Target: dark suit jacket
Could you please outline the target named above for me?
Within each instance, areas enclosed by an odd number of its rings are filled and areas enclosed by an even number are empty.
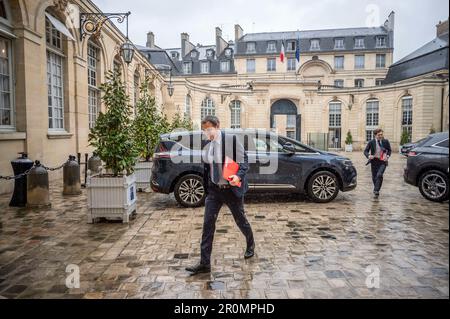
[[[225,157],[227,156],[232,159],[239,164],[239,170],[236,175],[241,179],[241,187],[232,187],[232,190],[235,196],[242,198],[249,189],[247,177],[246,175],[249,169],[248,158],[247,154],[243,146],[236,137],[235,135],[228,134],[228,135],[221,131],[222,137],[222,163],[226,162],[225,161]],[[204,172],[203,176],[206,194],[207,193],[211,183],[210,172],[210,164],[205,162],[204,163]],[[210,144],[209,142],[204,150],[208,152]],[[230,146],[234,146],[231,148]]]
[[[372,139],[367,145],[364,151],[364,154],[366,158],[369,158],[369,155],[374,155],[376,152],[376,139]],[[382,147],[383,147],[389,157],[390,157],[392,153],[391,146],[389,140],[385,139],[384,138],[381,142]]]

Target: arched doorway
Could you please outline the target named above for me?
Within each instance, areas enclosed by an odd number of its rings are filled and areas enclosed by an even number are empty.
[[[270,124],[271,129],[278,129],[280,134],[293,138],[299,141],[301,140],[301,116],[298,111],[297,106],[291,101],[287,99],[280,99],[273,103],[271,107]],[[279,119],[282,120],[281,124]]]

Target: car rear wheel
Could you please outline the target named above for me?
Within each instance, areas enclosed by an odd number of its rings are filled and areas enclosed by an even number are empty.
[[[418,186],[421,193],[425,198],[431,201],[438,202],[442,202],[448,199],[449,193],[449,180],[447,176],[443,173],[439,171],[435,170],[431,170],[422,174],[419,180]]]
[[[330,202],[336,198],[339,192],[339,186],[338,181],[336,175],[330,172],[325,171],[315,173],[310,179],[308,183],[307,190],[309,198],[315,202],[320,203],[326,203]]]
[[[206,195],[202,177],[195,175],[191,174],[182,177],[175,186],[174,190],[174,194],[176,199],[179,204],[185,207],[198,207],[203,205],[205,200]]]

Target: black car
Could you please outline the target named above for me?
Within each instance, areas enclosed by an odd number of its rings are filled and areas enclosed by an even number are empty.
[[[432,134],[426,138],[412,150],[408,154],[407,166],[404,171],[404,180],[409,184],[419,187],[420,192],[426,199],[437,202],[442,202],[449,199],[449,132]]]
[[[233,134],[242,141],[249,157],[249,171],[247,175],[250,191],[306,193],[314,201],[320,203],[326,203],[334,200],[340,191],[346,192],[354,189],[357,185],[357,172],[351,161],[347,158],[325,152],[311,148],[287,137],[279,136],[267,131],[243,130],[224,130],[228,134]],[[160,142],[155,153],[152,171],[151,186],[153,191],[168,194],[174,192],[176,199],[184,207],[197,207],[203,205],[206,196],[202,177],[203,173],[202,150],[207,143],[202,132],[196,132],[181,132],[161,136]]]
[[[407,156],[411,150],[415,148],[420,144],[426,140],[424,139],[422,139],[416,142],[413,142],[402,145],[400,151],[402,155]]]

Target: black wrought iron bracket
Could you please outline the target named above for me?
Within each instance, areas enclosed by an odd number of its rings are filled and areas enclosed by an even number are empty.
[[[128,19],[131,12],[125,13],[80,13],[80,34],[81,40],[86,36],[92,36],[90,35],[98,36],[102,29],[104,24],[108,21],[115,20],[121,24],[126,20],[126,35],[128,40]]]

